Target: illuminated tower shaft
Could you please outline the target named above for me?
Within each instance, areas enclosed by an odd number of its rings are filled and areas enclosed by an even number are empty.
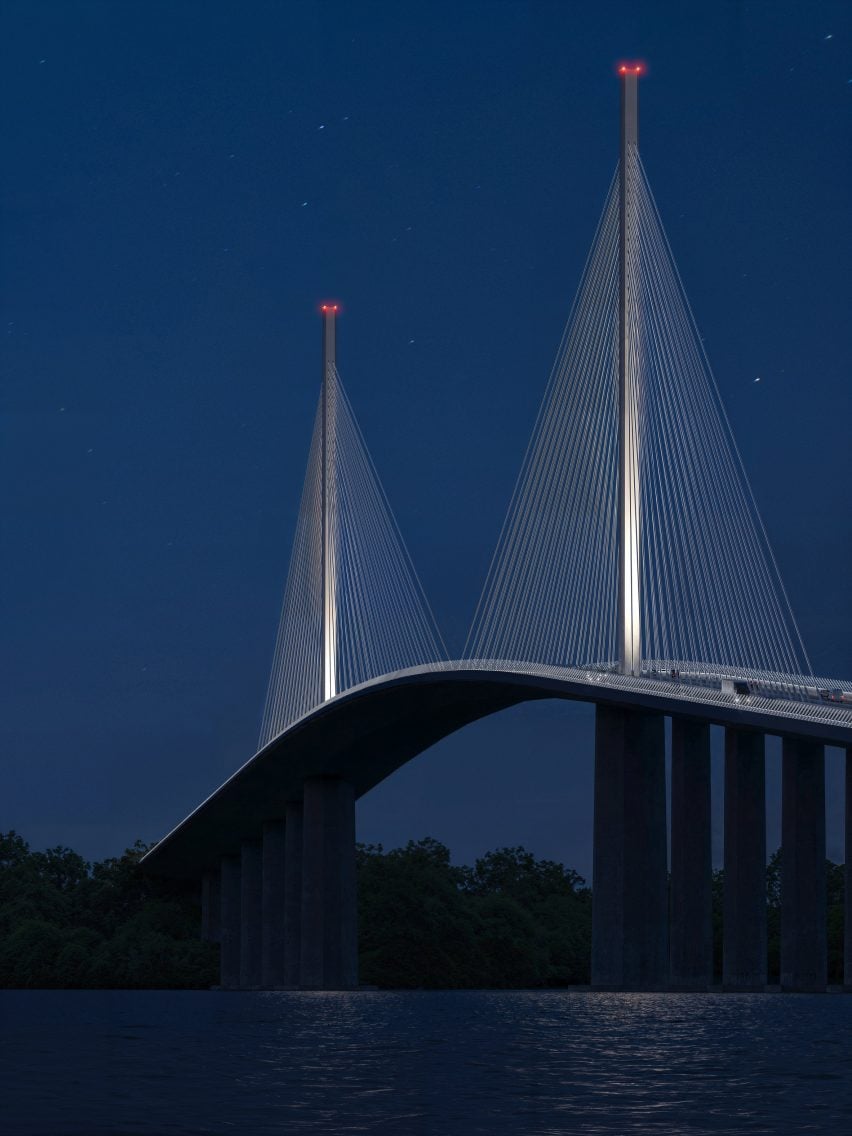
[[[621,141],[619,176],[620,190],[618,396],[619,413],[618,530],[618,631],[619,671],[625,674],[640,674],[641,665],[640,562],[640,406],[638,278],[640,249],[637,194],[638,160],[638,113],[637,98],[638,68],[622,68]]]
[[[336,586],[336,537],[337,533],[335,464],[336,460],[336,330],[335,325],[336,305],[323,305],[322,360],[322,391],[321,395],[322,441],[322,547],[321,554],[322,600],[323,701],[333,698],[337,692],[337,609]]]

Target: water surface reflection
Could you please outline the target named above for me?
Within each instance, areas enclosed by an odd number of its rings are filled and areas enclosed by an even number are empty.
[[[6,1136],[186,1134],[392,1133],[396,1136],[542,1136],[561,1133],[852,1133],[852,999],[839,996],[598,994],[555,992],[258,993],[58,991],[1,991],[0,1131]]]

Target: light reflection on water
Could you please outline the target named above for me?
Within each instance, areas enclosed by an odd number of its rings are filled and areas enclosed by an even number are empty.
[[[723,1133],[852,1133],[852,998],[839,996],[598,994],[555,992],[428,992],[333,994],[180,992],[0,991],[0,1134],[18,1136],[238,1133],[242,1136],[297,1133],[334,1134],[387,1133],[397,1136],[548,1136],[567,1132],[682,1134]]]

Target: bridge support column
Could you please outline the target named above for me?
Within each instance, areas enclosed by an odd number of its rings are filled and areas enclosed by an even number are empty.
[[[710,740],[710,723],[672,717],[671,750],[671,882],[670,905],[670,983],[674,988],[697,990],[706,989],[713,979]]]
[[[765,768],[765,738],[759,733],[727,728],[725,734],[724,869],[724,900],[723,987],[732,990],[764,990],[767,979]]]
[[[823,745],[809,740],[784,738],[782,762],[781,939],[781,985],[784,990],[820,992],[825,990],[827,979],[827,941],[825,799],[825,761]]]
[[[241,850],[241,889],[240,950],[239,985],[246,988],[259,987],[261,983],[261,967],[262,945],[261,937],[262,917],[262,847],[260,841],[244,841]]]
[[[844,897],[844,988],[852,993],[852,746],[846,748],[845,761],[845,840]]]
[[[220,942],[220,871],[207,871],[202,875],[201,894],[201,937],[203,941]]]
[[[226,856],[221,859],[220,874],[220,984],[223,989],[237,988],[240,983],[241,902],[241,867],[240,858],[236,856]]]
[[[300,986],[312,989],[345,989],[357,986],[357,913],[356,908],[354,791],[351,785],[338,778],[310,778],[304,783]]]
[[[285,820],[272,818],[263,824],[262,853],[262,888],[261,983],[263,987],[270,988],[284,985],[285,920]]]
[[[844,956],[843,989],[847,992],[852,992],[852,745],[845,750],[845,812],[844,823],[845,841],[844,892]]]
[[[664,722],[661,714],[597,705],[596,714],[593,881],[592,984],[598,988],[653,989],[666,987],[668,975],[666,814]]]
[[[296,986],[300,985],[301,968],[301,913],[303,845],[303,807],[301,802],[288,802],[285,815],[285,847],[284,868],[285,872],[284,895],[284,986]]]

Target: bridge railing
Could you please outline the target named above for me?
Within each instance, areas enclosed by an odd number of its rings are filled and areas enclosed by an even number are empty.
[[[373,678],[345,692],[341,697],[410,676],[435,673],[488,672],[564,681],[589,688],[589,700],[594,701],[594,689],[601,687],[660,696],[668,700],[710,707],[739,705],[784,720],[823,724],[852,730],[852,681],[820,677],[780,675],[765,671],[765,678],[746,693],[737,690],[733,683],[741,681],[727,668],[720,668],[711,676],[704,666],[683,662],[673,668],[679,673],[672,679],[670,666],[665,672],[656,663],[640,676],[619,674],[612,663],[592,664],[581,667],[560,666],[513,659],[466,659],[427,663]],[[840,690],[844,699],[836,701],[824,698],[821,692]],[[730,689],[722,684],[732,682]]]

